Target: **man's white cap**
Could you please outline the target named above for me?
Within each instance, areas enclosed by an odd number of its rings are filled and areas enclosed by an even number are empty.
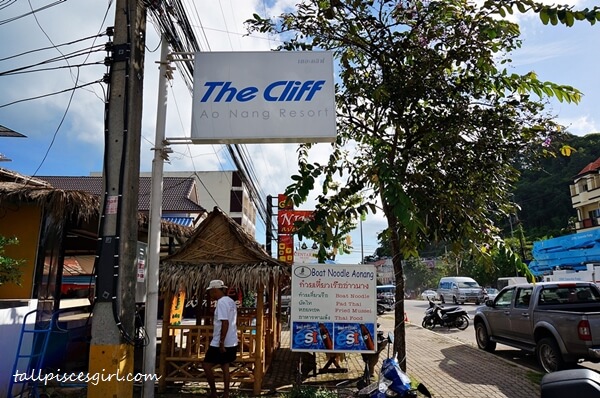
[[[225,286],[222,280],[211,280],[208,287],[206,290],[216,289],[220,289],[227,288],[227,286]]]

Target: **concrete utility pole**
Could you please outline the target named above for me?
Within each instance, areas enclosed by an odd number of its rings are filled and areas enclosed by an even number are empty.
[[[133,397],[133,381],[126,381],[127,374],[134,374],[134,330],[136,270],[134,266],[136,255],[142,101],[143,95],[143,71],[146,19],[145,3],[140,1],[116,0],[113,48],[110,63],[110,91],[105,117],[107,118],[103,177],[105,192],[99,232],[99,243],[96,261],[96,297],[92,320],[92,335],[89,360],[89,375],[100,374],[101,378],[97,384],[88,383],[88,398]]]

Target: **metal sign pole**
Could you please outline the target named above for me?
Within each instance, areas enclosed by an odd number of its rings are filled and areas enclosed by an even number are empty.
[[[163,174],[164,160],[168,157],[169,149],[164,147],[167,104],[168,77],[170,73],[168,62],[169,44],[163,35],[161,47],[161,57],[159,71],[159,85],[155,139],[154,156],[152,167],[151,188],[151,200],[149,214],[148,261],[146,276],[146,286],[147,296],[145,314],[145,325],[148,339],[147,344],[144,348],[144,373],[148,375],[154,375],[156,366],[157,322],[159,287],[159,270],[162,206]],[[153,378],[147,378],[143,385],[143,398],[154,398],[154,382]],[[168,320],[163,319],[163,327],[167,326]]]

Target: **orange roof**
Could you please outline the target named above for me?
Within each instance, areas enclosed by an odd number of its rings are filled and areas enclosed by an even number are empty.
[[[580,171],[577,175],[578,176],[589,173],[597,170],[600,169],[600,158],[589,164]]]

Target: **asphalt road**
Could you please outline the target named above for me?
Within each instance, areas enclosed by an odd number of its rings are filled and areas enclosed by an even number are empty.
[[[471,321],[469,327],[463,331],[454,328],[450,328],[436,326],[433,330],[434,332],[446,335],[471,345],[477,347],[474,330],[472,322],[474,318],[475,311],[478,305],[466,303],[460,306],[466,310]],[[542,370],[537,363],[534,355],[502,344],[498,344],[495,354],[510,361],[537,371],[542,373]],[[428,302],[423,300],[405,300],[405,310],[409,322],[420,326],[425,312],[428,307]],[[388,312],[383,315],[378,317],[378,321],[382,330],[386,331],[392,331],[394,327],[394,317],[392,312]],[[581,366],[590,369],[600,373],[600,364],[585,362],[579,365]],[[446,306],[451,306],[451,304],[446,304]]]

